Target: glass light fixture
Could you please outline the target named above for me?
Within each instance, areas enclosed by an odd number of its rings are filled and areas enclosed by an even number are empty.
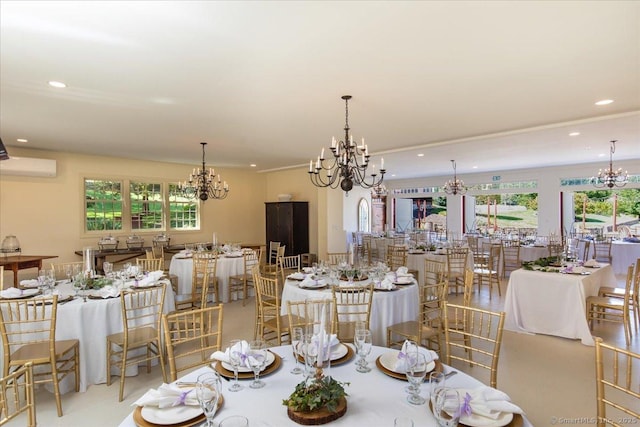
[[[449,180],[445,183],[443,188],[446,194],[453,195],[459,195],[457,194],[463,195],[466,193],[467,189],[464,184],[462,180],[457,178],[456,169],[456,164],[455,160],[451,160],[454,172],[454,176],[452,180]]]
[[[591,178],[591,183],[597,188],[602,188],[606,187],[610,188],[617,187],[622,187],[626,185],[628,181],[628,171],[623,171],[621,167],[616,170],[613,169],[612,158],[615,151],[615,143],[618,141],[613,139],[610,143],[610,159],[608,168],[599,170],[598,175]]]
[[[209,199],[223,199],[227,197],[229,191],[229,187],[226,181],[223,182],[220,175],[215,173],[212,168],[206,169],[205,158],[205,150],[206,142],[201,142],[202,148],[202,169],[198,168],[194,168],[188,180],[178,184],[178,189],[186,198],[198,198],[203,202]]]

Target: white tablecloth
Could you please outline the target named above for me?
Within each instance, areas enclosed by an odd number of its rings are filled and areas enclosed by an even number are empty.
[[[427,404],[413,405],[406,401],[407,394],[404,390],[408,382],[389,377],[376,368],[374,360],[389,349],[382,347],[374,347],[367,359],[372,371],[366,374],[356,372],[353,360],[343,365],[331,367],[331,376],[339,381],[350,383],[344,388],[348,394],[347,401],[348,406],[346,415],[328,424],[332,426],[393,426],[395,417],[407,417],[412,418],[416,427],[435,427],[437,424]],[[261,389],[248,389],[249,380],[242,381],[245,388],[239,392],[227,392],[228,382],[223,381],[223,389],[224,403],[214,420],[216,424],[225,418],[234,415],[242,415],[248,418],[250,427],[274,427],[289,426],[294,427],[299,425],[288,418],[286,407],[282,405],[282,400],[287,398],[302,379],[301,375],[289,374],[294,362],[289,345],[269,349],[283,357],[283,364],[276,372],[263,378],[267,385]],[[473,388],[482,385],[478,380],[460,372],[447,380],[447,385],[456,388]],[[184,376],[179,380],[187,382],[195,381],[199,374],[212,371],[206,366]],[[120,425],[120,427],[136,427],[131,413]],[[428,398],[428,383],[421,385],[421,396]],[[525,417],[523,426],[530,427],[531,423]],[[451,369],[445,366],[446,372]]]
[[[520,260],[524,262],[530,261],[534,261],[541,258],[548,257],[549,255],[549,251],[548,247],[544,246],[520,246]]]
[[[100,299],[88,299],[85,303],[81,297],[58,305],[56,331],[56,340],[79,339],[80,359],[80,392],[85,392],[90,385],[106,383],[106,336],[123,331],[123,325],[120,298]],[[166,285],[164,312],[167,313],[175,310],[174,295],[170,285]],[[74,389],[75,377],[69,374],[60,384],[60,392],[65,393]],[[74,293],[71,283],[66,283],[57,286],[58,291],[63,295],[69,295]],[[133,366],[127,369],[127,375],[137,375],[137,368]],[[113,375],[119,375],[119,371],[113,370]],[[0,347],[0,356],[3,351]]]
[[[593,338],[586,319],[586,297],[597,295],[600,286],[615,286],[616,280],[610,265],[604,264],[600,269],[588,269],[591,275],[560,274],[562,273],[531,271],[520,269],[512,272],[507,290],[504,309],[506,313],[505,322],[505,329],[518,332],[540,333],[574,339],[580,339],[584,345],[594,345]]]
[[[631,265],[635,264],[640,257],[640,243],[630,243],[620,240],[612,242],[611,252],[612,260],[612,266],[614,274],[626,276],[628,267]],[[594,242],[591,242],[588,255],[589,259],[593,257],[594,251]],[[579,245],[579,254],[584,250],[584,241],[581,241]]]
[[[409,253],[407,256],[407,266],[409,270],[417,270],[419,274],[418,279],[422,282],[425,276],[424,270],[425,266],[425,259],[428,259],[443,262],[445,263],[445,272],[447,268],[447,258],[446,254],[437,254],[432,251],[428,251],[423,254],[415,254]],[[469,252],[467,259],[466,268],[473,271],[474,267],[473,260],[473,255]]]
[[[375,345],[386,345],[386,328],[393,324],[411,320],[417,320],[419,307],[419,287],[415,285],[399,286],[396,291],[374,291],[370,320],[370,328],[372,332],[372,340]],[[281,314],[287,315],[287,301],[302,301],[306,299],[332,299],[332,294],[329,288],[318,290],[299,288],[299,281],[287,280],[282,293]]]
[[[220,291],[219,299],[223,302],[228,302],[228,285],[230,276],[243,274],[244,270],[244,261],[243,257],[221,257],[217,258],[216,275],[218,279],[219,293]],[[192,275],[193,263],[192,258],[183,258],[177,254],[172,257],[169,270],[170,274],[175,274],[178,278],[178,290],[179,295],[190,294],[192,289]]]

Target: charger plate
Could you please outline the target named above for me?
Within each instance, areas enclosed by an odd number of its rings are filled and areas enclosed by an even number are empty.
[[[274,355],[274,361],[268,366],[260,372],[260,377],[268,375],[276,371],[280,366],[282,362],[282,358],[277,354],[270,351],[268,351]],[[235,374],[231,371],[223,367],[221,363],[216,363],[214,369],[221,375],[227,378],[233,379]],[[254,375],[252,371],[250,372],[238,372],[238,379],[254,379]]]
[[[376,360],[376,364],[377,368],[385,374],[393,378],[402,380],[407,381],[406,374],[402,373],[396,372],[384,366],[380,359],[384,356],[384,354],[379,356]],[[438,358],[434,361],[434,366],[427,374],[434,371],[437,372],[443,372],[443,365]]]
[[[355,353],[351,346],[341,343],[341,351],[338,353],[340,357],[331,360],[331,366],[335,366],[343,364],[348,362],[354,357]],[[304,363],[304,358],[301,356],[299,354],[297,358],[300,363]],[[346,348],[346,353],[345,351],[343,348]]]
[[[524,420],[521,414],[517,414],[503,413],[505,415],[496,420],[491,420],[487,418],[483,417],[474,416],[469,420],[468,420],[466,424],[462,422],[462,419],[458,424],[458,426],[465,427],[482,427],[486,426],[497,427],[524,427]],[[433,406],[429,398],[429,408],[433,413]],[[483,418],[483,421],[482,421],[478,418]]]
[[[207,420],[205,416],[200,408],[200,413],[196,416],[187,420],[176,423],[168,424],[160,424],[151,422],[144,419],[142,412],[143,407],[137,406],[133,413],[133,418],[134,422],[137,427],[164,427],[168,426],[175,427],[187,427],[196,426]],[[220,410],[224,402],[224,397],[225,396],[221,395],[218,402],[217,410]]]

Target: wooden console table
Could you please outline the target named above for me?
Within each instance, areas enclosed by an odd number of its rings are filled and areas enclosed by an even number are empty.
[[[18,271],[23,269],[34,268],[42,269],[42,260],[47,259],[56,258],[59,256],[47,256],[33,255],[29,256],[25,255],[15,255],[11,256],[0,256],[0,266],[4,266],[5,270],[9,270],[13,271],[14,279],[13,287],[18,287]]]

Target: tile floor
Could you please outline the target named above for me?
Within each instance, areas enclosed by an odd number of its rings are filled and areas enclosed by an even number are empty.
[[[595,417],[595,348],[582,345],[579,340],[571,340],[550,336],[521,334],[505,331],[501,351],[498,375],[498,387],[510,395],[513,400],[525,410],[528,417],[536,427],[556,424],[589,425],[585,422],[570,422],[576,419]],[[105,385],[93,385],[84,393],[70,393],[63,395],[64,417],[57,417],[53,395],[45,390],[38,390],[36,396],[38,425],[44,427],[60,426],[75,427],[87,426],[98,427],[117,426],[132,410],[131,404],[149,388],[157,387],[162,381],[160,368],[155,367],[150,375],[143,371],[136,377],[126,378],[125,401],[117,403],[118,385],[117,381],[109,387]],[[253,301],[243,307],[239,301],[225,305],[224,342],[234,338],[249,338],[253,335],[252,324],[248,319],[253,319]],[[625,346],[622,325],[602,323],[594,334],[600,336],[607,342],[619,346]],[[490,300],[485,287],[482,292],[474,295],[472,305],[493,310],[501,310],[505,299],[496,295]],[[631,351],[640,352],[640,335],[633,329],[634,334],[632,338]],[[26,424],[23,419],[8,424],[14,426],[22,426]],[[503,296],[505,294],[506,280],[502,285]],[[619,286],[624,283],[619,276]],[[636,367],[636,372],[640,372],[640,367]]]

